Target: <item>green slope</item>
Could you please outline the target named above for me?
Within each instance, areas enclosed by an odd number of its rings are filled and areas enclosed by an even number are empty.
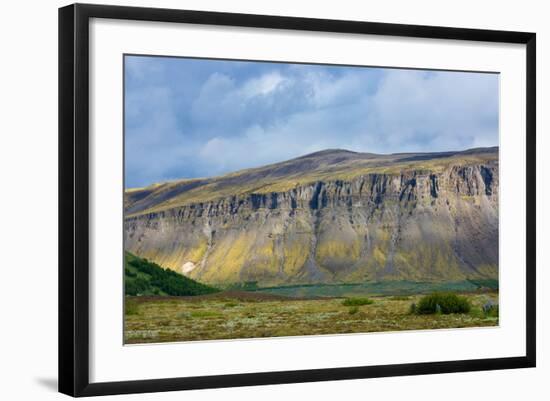
[[[164,269],[158,265],[147,260],[137,257],[129,252],[125,252],[125,295],[158,295],[181,296],[187,296],[200,295],[218,292],[216,288],[197,282],[169,269]]]

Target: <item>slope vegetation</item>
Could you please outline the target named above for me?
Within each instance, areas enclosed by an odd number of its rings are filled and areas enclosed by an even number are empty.
[[[154,263],[150,262],[146,259],[139,258],[129,252],[125,252],[125,295],[161,295],[180,296],[201,295],[214,293],[219,291],[212,287],[199,283],[172,270],[166,270]]]

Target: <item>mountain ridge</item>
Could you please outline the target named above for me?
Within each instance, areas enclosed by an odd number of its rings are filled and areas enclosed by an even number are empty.
[[[186,204],[210,201],[227,196],[254,193],[282,192],[296,186],[313,182],[317,180],[338,179],[348,179],[363,174],[390,172],[387,168],[392,167],[394,172],[422,168],[430,170],[434,166],[421,166],[430,161],[439,160],[440,165],[447,164],[460,157],[468,159],[472,162],[485,160],[487,155],[491,155],[498,160],[498,147],[490,147],[444,152],[419,152],[384,154],[364,153],[340,149],[327,149],[280,162],[252,168],[244,169],[214,177],[186,179],[153,184],[143,188],[125,190],[125,211],[127,215],[145,214],[182,206]]]

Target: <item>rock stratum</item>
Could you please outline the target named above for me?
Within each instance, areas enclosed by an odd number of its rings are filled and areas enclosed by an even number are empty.
[[[498,214],[499,174],[498,151],[496,147],[454,152],[380,155],[339,150],[326,150],[272,165],[240,171],[219,177],[176,181],[125,191],[124,249],[201,282],[219,285],[256,281],[260,286],[400,280],[425,281],[456,281],[470,279],[498,279]]]

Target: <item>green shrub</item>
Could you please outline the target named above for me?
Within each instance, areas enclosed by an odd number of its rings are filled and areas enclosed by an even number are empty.
[[[140,295],[145,292],[146,292],[149,287],[148,281],[142,278],[138,277],[134,279],[128,278],[125,279],[125,295]]]
[[[443,314],[460,313],[468,313],[471,309],[471,305],[467,298],[451,293],[436,293],[422,297],[416,306],[416,314],[434,314],[439,313]]]
[[[483,312],[486,317],[498,317],[499,315],[499,305],[492,302],[489,299],[482,307]]]
[[[351,315],[356,314],[359,310],[358,306],[352,306],[349,310],[349,314]]]
[[[360,298],[346,298],[342,303],[342,305],[347,306],[356,306],[369,305],[373,303],[374,303],[374,301],[368,298],[364,297],[363,298],[359,297]]]

